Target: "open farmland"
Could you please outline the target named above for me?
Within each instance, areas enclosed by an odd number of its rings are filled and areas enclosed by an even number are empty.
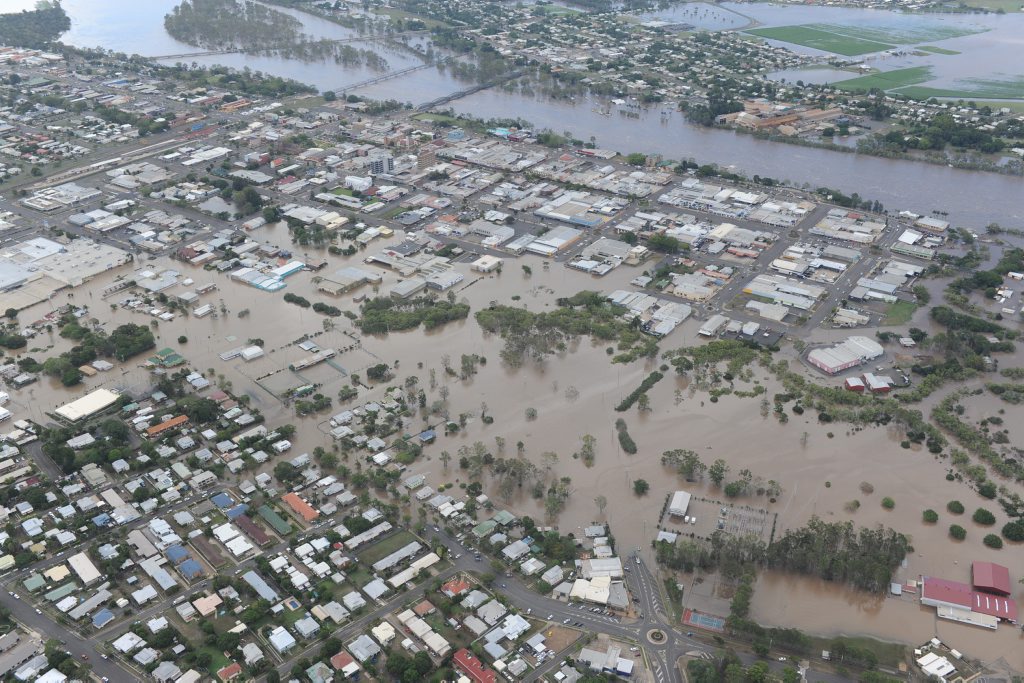
[[[911,85],[907,87],[899,88],[895,91],[908,96],[922,99],[933,97],[939,98],[988,99],[1024,99],[1024,78],[1018,77],[1005,79],[964,79],[955,83],[962,87],[948,88],[942,88]]]

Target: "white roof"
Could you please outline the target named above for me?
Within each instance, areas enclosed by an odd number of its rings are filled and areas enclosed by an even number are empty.
[[[93,391],[78,399],[56,409],[55,413],[68,420],[74,422],[95,414],[115,403],[121,396],[117,393],[108,389],[101,388]]]

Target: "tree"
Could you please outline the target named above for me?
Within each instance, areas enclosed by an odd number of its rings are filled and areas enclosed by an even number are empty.
[[[594,500],[596,506],[597,506],[599,513],[603,515],[606,507],[608,503],[607,498],[603,495],[598,495]]]
[[[882,507],[887,510],[892,510],[895,506],[895,501],[890,497],[884,497],[881,503]]]
[[[965,510],[964,505],[959,501],[955,500],[951,501],[947,504],[947,509],[950,513],[955,514],[962,514]]]
[[[949,535],[953,538],[957,540],[963,540],[966,536],[966,531],[963,527],[959,525],[954,524],[949,527]]]
[[[1016,542],[1024,541],[1024,521],[1018,520],[1007,523],[1003,526],[1002,531],[1003,536],[1008,540]]]
[[[720,487],[729,471],[729,467],[723,459],[716,459],[708,469],[708,476],[715,485]]]
[[[178,336],[177,341],[179,344],[185,344],[189,341],[188,340],[187,336],[183,335],[179,335],[181,336]]]
[[[447,450],[443,450],[439,456],[440,461],[441,460],[444,470],[447,471],[452,456]]]
[[[973,521],[978,524],[987,526],[995,523],[996,519],[992,512],[984,508],[979,508],[973,513],[972,517]]]
[[[995,549],[1001,549],[1003,545],[1003,541],[998,535],[994,534],[989,534],[984,537],[983,541],[984,545],[990,548]]]
[[[646,495],[650,488],[650,487],[647,481],[643,479],[638,479],[634,481],[633,486],[634,493],[638,496],[642,496]]]
[[[938,520],[938,515],[933,509],[928,509],[923,512],[923,520],[925,523],[932,524],[936,523]]]

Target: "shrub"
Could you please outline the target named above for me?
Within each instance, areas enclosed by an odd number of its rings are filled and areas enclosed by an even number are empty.
[[[938,515],[933,509],[928,509],[923,512],[923,520],[925,523],[932,524],[936,523],[938,520]]]
[[[955,500],[951,501],[947,504],[947,509],[950,513],[955,514],[964,514],[965,509],[961,502]]]
[[[189,341],[188,340],[187,336],[183,335],[181,335],[177,338],[177,342],[180,344],[185,344]]]
[[[977,508],[972,517],[973,521],[982,525],[993,525],[996,521],[995,515],[988,510],[984,508]]]
[[[994,534],[989,534],[984,537],[983,541],[984,545],[990,548],[997,549],[1001,549],[1003,545],[1003,541],[998,535]]]
[[[966,536],[966,531],[963,527],[959,525],[954,524],[949,527],[949,535],[954,539],[959,540],[963,540]]]
[[[977,485],[977,492],[983,497],[989,499],[994,499],[997,495],[998,491],[995,483],[991,481],[985,481]]]
[[[1018,520],[1006,524],[1003,526],[1002,531],[1003,536],[1008,540],[1013,541],[1024,541],[1024,521]]]
[[[895,506],[895,501],[890,497],[885,497],[882,501],[882,507],[888,510],[892,510]]]

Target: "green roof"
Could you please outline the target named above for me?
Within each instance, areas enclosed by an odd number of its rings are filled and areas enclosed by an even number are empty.
[[[269,506],[265,504],[258,508],[257,514],[265,521],[279,534],[288,534],[292,530],[291,525]]]
[[[77,591],[78,589],[77,585],[73,582],[70,582],[45,594],[45,599],[51,602],[57,602]]]
[[[39,573],[33,573],[23,581],[23,587],[30,592],[35,592],[46,585],[46,581]]]
[[[493,520],[486,520],[473,528],[473,534],[479,538],[481,538],[488,534],[497,527],[497,523]]]
[[[498,525],[505,526],[515,521],[515,516],[511,513],[504,510],[496,512],[491,519]]]

